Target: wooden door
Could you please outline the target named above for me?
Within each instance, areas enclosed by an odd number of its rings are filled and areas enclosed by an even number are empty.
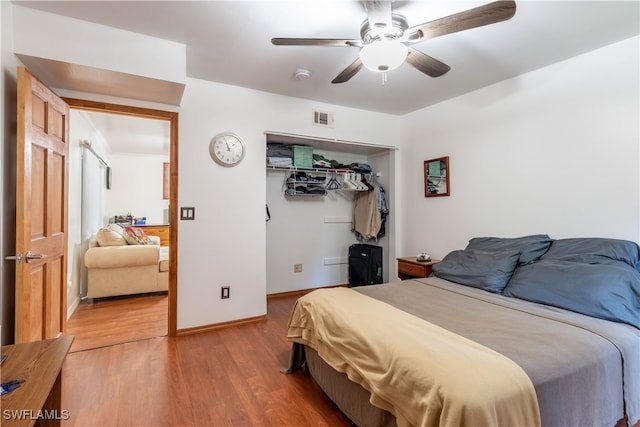
[[[69,106],[25,68],[19,67],[18,72],[17,152],[16,179],[16,255],[23,258],[17,261],[15,285],[15,343],[21,343],[56,337],[64,333],[66,324],[67,215]]]

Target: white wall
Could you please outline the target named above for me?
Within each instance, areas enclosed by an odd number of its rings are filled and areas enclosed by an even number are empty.
[[[76,19],[19,6],[13,7],[15,24],[15,53],[50,59],[153,78],[167,81],[184,82],[186,74],[186,46],[178,43]],[[55,27],[55,37],[51,32]]]
[[[334,106],[189,78],[180,113],[179,190],[179,205],[196,207],[195,221],[179,221],[178,328],[186,328],[266,314],[266,238],[265,215],[266,185],[265,160],[265,131],[281,132],[383,144],[393,140],[399,117]],[[247,153],[242,163],[234,168],[220,167],[209,158],[208,146],[212,136],[224,131],[230,131],[240,135],[247,147]],[[335,127],[331,129],[318,128],[311,123],[311,110],[323,108],[335,112]],[[231,299],[220,300],[220,288],[223,284],[231,286]],[[211,102],[216,99],[225,99],[225,103]]]
[[[596,236],[640,240],[639,173],[639,37],[630,39],[497,84],[405,116],[399,175],[402,189],[401,236],[403,253],[410,254],[426,251],[441,258],[450,250],[462,248],[474,235],[515,236],[533,233],[548,233],[551,237]],[[450,155],[451,181],[451,197],[424,198],[422,171],[423,160]]]
[[[68,207],[68,253],[69,251],[67,274],[68,289],[67,300],[68,316],[70,316],[80,300],[80,294],[81,282],[86,280],[83,258],[89,240],[97,230],[91,230],[92,227],[87,227],[86,214],[83,220],[82,202],[83,186],[83,154],[82,141],[89,141],[92,147],[104,160],[109,161],[109,151],[101,134],[95,128],[91,122],[82,111],[71,109],[70,114],[69,157],[69,184]],[[82,231],[83,221],[87,230]],[[85,155],[93,157],[91,153],[85,152]],[[101,212],[102,217],[106,216]]]
[[[163,162],[169,162],[169,155],[148,155],[125,153],[112,153],[109,158],[109,164],[112,170],[112,188],[105,193],[105,209],[107,217],[111,219],[117,215],[125,215],[129,213],[138,218],[146,217],[146,224],[165,224],[165,210],[168,209],[169,201],[163,199]]]
[[[83,121],[72,111],[70,115],[70,140],[68,156],[69,166],[68,175],[69,179],[67,240],[68,244],[67,287],[67,318],[71,315],[80,301],[80,284],[83,272],[83,255],[81,230],[82,220],[82,147],[78,135],[86,134]]]
[[[0,200],[0,260],[4,260],[4,256],[15,254],[15,162],[16,154],[15,150],[16,136],[15,126],[17,103],[17,67],[21,64],[13,54],[13,30],[12,7],[10,2],[0,1],[0,119],[0,137],[2,141],[0,152],[0,186],[2,193]],[[13,343],[14,317],[14,286],[15,266],[8,262],[0,261],[0,345]]]

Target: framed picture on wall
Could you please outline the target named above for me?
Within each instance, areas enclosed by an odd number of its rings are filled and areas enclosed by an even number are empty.
[[[450,196],[450,174],[449,157],[447,156],[424,161],[424,175],[425,197]]]

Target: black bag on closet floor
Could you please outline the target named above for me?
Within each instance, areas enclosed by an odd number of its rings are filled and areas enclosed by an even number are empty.
[[[349,277],[349,282],[350,286],[356,286],[378,284],[383,283],[383,254],[382,247],[368,244],[354,244],[349,247],[348,267]]]

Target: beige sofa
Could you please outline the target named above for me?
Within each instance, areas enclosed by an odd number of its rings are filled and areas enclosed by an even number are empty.
[[[117,238],[120,227],[111,225],[106,229],[101,229],[85,254],[84,259],[88,274],[88,298],[95,298],[165,291],[168,291],[168,278],[169,264],[168,247],[159,247],[159,238],[152,236],[146,237],[145,244],[130,244]],[[110,238],[104,238],[108,234]]]

